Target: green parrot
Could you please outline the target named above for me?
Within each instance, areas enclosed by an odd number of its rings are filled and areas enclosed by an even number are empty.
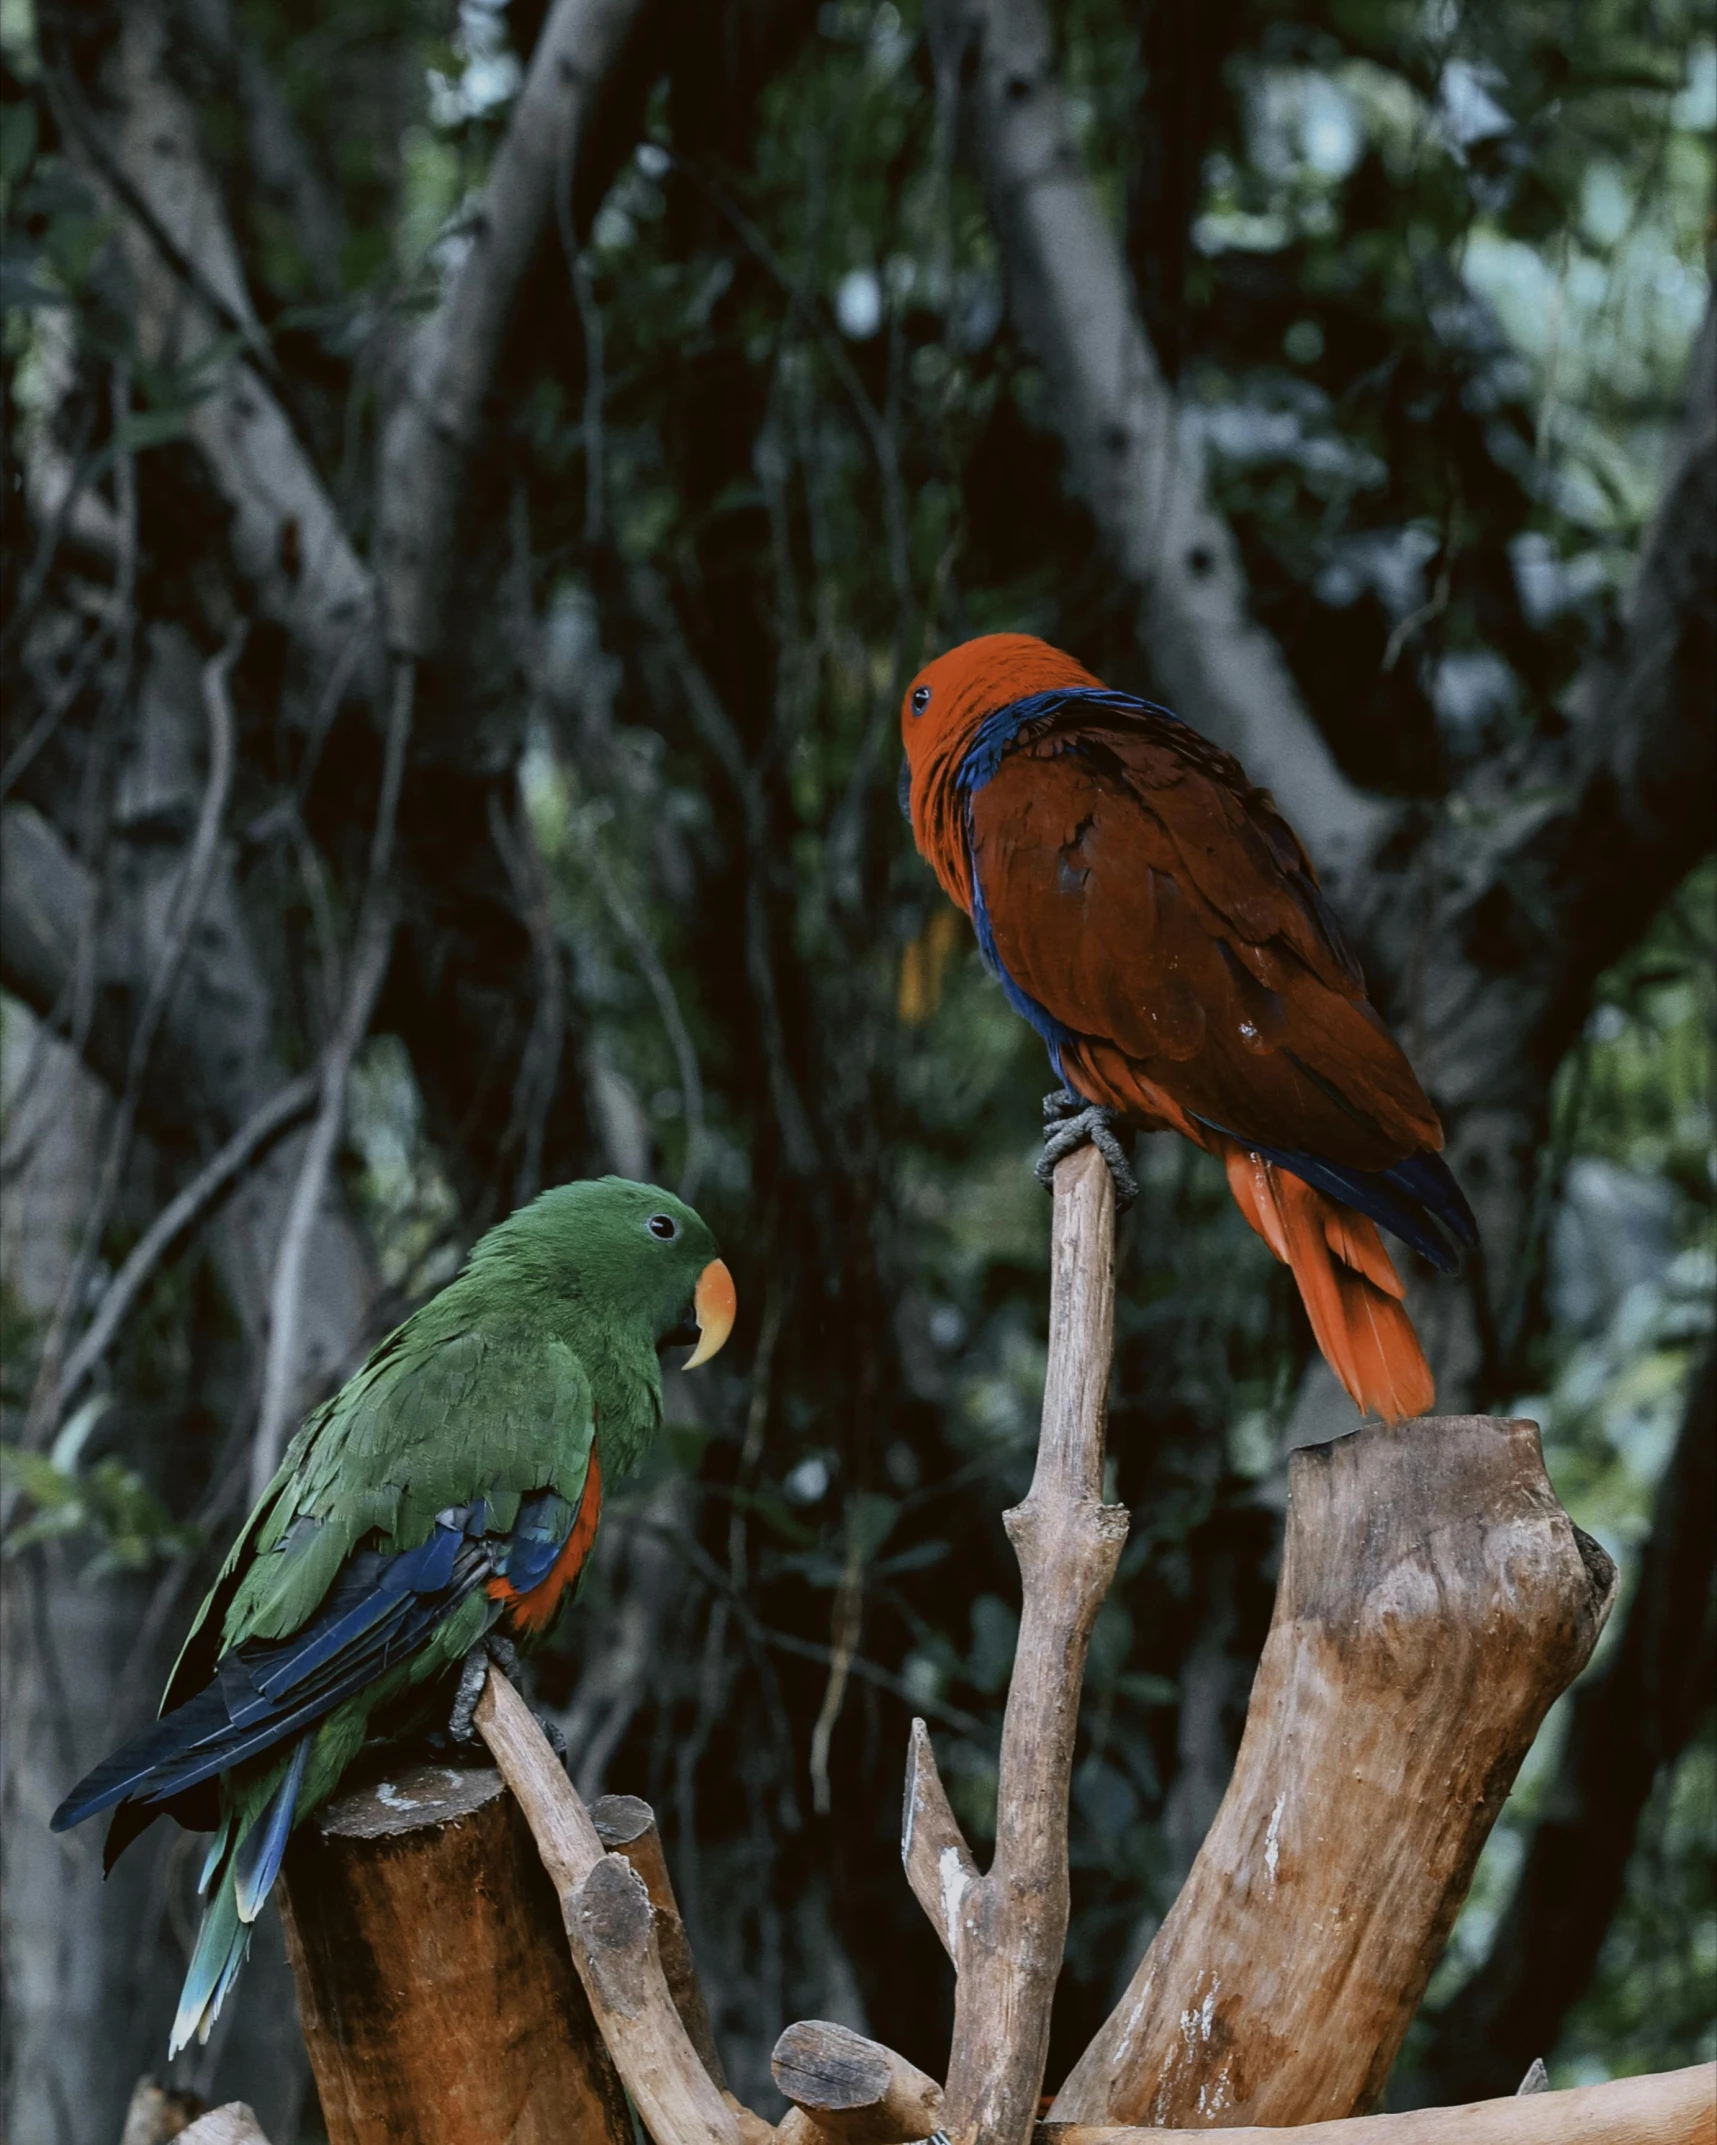
[[[115,1804],[105,1866],[162,1812],[214,1835],[200,1885],[208,1900],[172,2032],[169,2055],[207,2034],[237,1974],[295,1825],[332,1794],[373,1726],[423,1725],[460,1682],[454,1729],[467,1733],[491,1645],[541,1636],[582,1571],[597,1531],[603,1483],[634,1468],[661,1424],[660,1348],[696,1344],[687,1368],[712,1357],[732,1329],[736,1292],[708,1227],[694,1211],[663,1190],[610,1176],[551,1189],[484,1235],[453,1282],[382,1341],[344,1387],[303,1422],[201,1607],[169,1680],[158,1721],[87,1775],[52,1815],[57,1832]]]

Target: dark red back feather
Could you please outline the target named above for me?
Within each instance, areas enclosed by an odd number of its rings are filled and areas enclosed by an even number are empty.
[[[970,915],[980,886],[996,956],[1009,979],[1072,1036],[1059,1053],[1070,1084],[1144,1128],[1174,1128],[1223,1157],[1242,1213],[1295,1272],[1321,1347],[1357,1403],[1392,1417],[1430,1405],[1431,1380],[1400,1299],[1400,1282],[1372,1222],[1253,1151],[1294,1150],[1347,1170],[1376,1173],[1441,1144],[1441,1126],[1401,1050],[1368,1002],[1359,963],[1319,892],[1315,871],[1292,830],[1232,757],[1164,712],[1074,700],[1024,721],[987,781],[962,787],[961,770],[986,718],[1045,692],[1102,690],[1082,665],[1026,635],[993,635],[950,651],[919,674],[902,707],[915,838],[949,894]]]

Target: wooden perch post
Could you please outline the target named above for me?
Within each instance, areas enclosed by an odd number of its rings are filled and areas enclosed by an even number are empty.
[[[1072,2125],[1291,2126],[1364,2112],[1380,2092],[1468,1886],[1480,1850],[1549,1706],[1589,1658],[1613,1598],[1615,1567],[1570,1521],[1548,1484],[1534,1423],[1454,1416],[1369,1428],[1292,1455],[1282,1576],[1232,1781],[1186,1884],[1115,2010],[1058,2093],[1051,2116]]]
[[[945,2129],[967,2145],[1024,2145],[1036,2114],[1069,1912],[1067,1809],[1085,1657],[1092,1627],[1114,1575],[1128,1525],[1125,1510],[1103,1504],[1104,1435],[1112,1346],[1114,1281],[1114,1193],[1107,1166],[1092,1147],[1065,1158],[1055,1171],[1049,1351],[1037,1463],[1027,1500],[1004,1516],[1023,1576],[1021,1624],[1001,1739],[995,1859],[980,1876],[949,1808],[922,1723],[915,1723],[908,1769],[901,1852],[909,1880],[954,1959],[958,1974]]]
[[[332,2145],[386,2145],[408,2136],[422,2145],[562,2145],[631,2145],[632,2130],[619,2080],[599,2037],[564,1943],[559,1906],[519,1807],[490,1766],[464,1760],[409,1768],[329,1802],[294,1837],[280,1898],[306,2039]]]

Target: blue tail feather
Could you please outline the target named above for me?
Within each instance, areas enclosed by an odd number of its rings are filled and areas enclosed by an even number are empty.
[[[246,1924],[254,1923],[276,1879],[289,1837],[314,1733],[307,1732],[298,1740],[276,1793],[237,1848],[232,1861],[236,1905],[240,1920]]]
[[[226,1993],[248,1948],[252,1929],[239,1918],[229,1859],[219,1874],[204,1914],[169,2040],[169,2061],[195,2038],[205,2041],[222,1997]]]
[[[217,1871],[226,1857],[232,1829],[232,1814],[230,1810],[223,1811],[218,1829],[214,1835],[199,1877],[197,1888],[199,1895],[206,1895]]]

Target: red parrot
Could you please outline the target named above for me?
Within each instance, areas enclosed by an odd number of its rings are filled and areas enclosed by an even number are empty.
[[[1323,1356],[1359,1409],[1393,1421],[1428,1410],[1435,1388],[1379,1224],[1448,1272],[1478,1236],[1471,1210],[1441,1155],[1442,1129],[1405,1056],[1368,1000],[1362,971],[1295,833],[1234,759],[1163,707],[1106,687],[1072,658],[1030,635],[994,634],[964,643],[922,669],[902,701],[902,795],[919,849],[974,927],[981,953],[1013,1005],[1042,1036],[1067,1093],[1049,1098],[1044,1175],[1072,1147],[1092,1138],[1131,1192],[1112,1124],[1176,1131],[1221,1159],[1240,1211],[1295,1278]]]

